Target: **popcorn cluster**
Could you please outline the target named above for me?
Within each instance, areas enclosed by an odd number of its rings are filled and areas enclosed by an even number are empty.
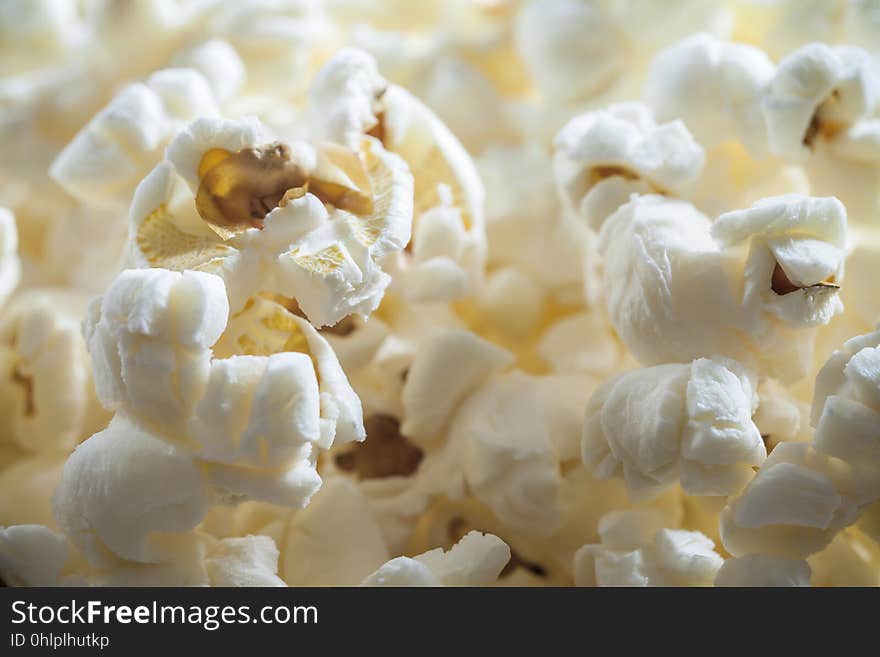
[[[13,586],[880,586],[880,198],[880,21],[868,2],[811,2],[809,22],[799,1],[395,0],[9,1],[0,13],[0,478],[0,581]]]

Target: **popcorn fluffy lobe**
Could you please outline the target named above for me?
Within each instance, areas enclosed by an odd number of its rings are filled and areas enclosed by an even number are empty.
[[[217,115],[219,111],[213,94],[204,76],[192,69],[167,69],[155,73],[144,83],[137,83],[124,89],[78,133],[57,157],[50,168],[50,175],[70,193],[84,201],[127,204],[137,184],[161,156],[161,150],[184,125],[197,117]]]
[[[775,72],[775,68],[770,59],[762,50],[748,45],[724,42],[708,34],[699,34],[685,39],[662,51],[653,60],[644,93],[645,99],[659,121],[682,120],[702,146],[710,149],[729,139],[739,140],[758,156],[765,152],[767,139],[761,104],[764,92]]]
[[[612,378],[600,387],[588,404],[583,434],[582,455],[585,464],[599,477],[623,476],[630,494],[637,498],[653,495],[679,480],[685,492],[695,495],[727,495],[741,489],[752,475],[752,466],[762,463],[767,454],[760,433],[751,418],[757,403],[753,380],[734,363],[722,360],[698,359],[687,365],[670,364],[637,370]]]
[[[630,587],[661,586],[711,586],[724,559],[715,551],[713,541],[699,532],[663,528],[663,516],[653,509],[637,510],[613,511],[603,516],[599,522],[599,533],[602,543],[585,545],[576,552],[574,558],[575,584],[579,586],[607,586]]]
[[[361,586],[383,586],[387,587],[404,586],[487,586],[493,584],[510,558],[510,548],[495,535],[471,531],[447,552],[438,548],[412,558],[398,557],[386,563],[362,582]]]
[[[554,172],[565,205],[575,216],[579,215],[594,230],[598,231],[606,217],[618,208],[610,202],[597,202],[596,195],[609,195],[609,185],[624,185],[629,193],[653,190],[661,193],[678,190],[695,180],[704,164],[705,154],[680,120],[658,125],[648,107],[638,103],[623,103],[575,117],[564,126],[554,140],[555,151]],[[630,194],[615,191],[614,195],[623,205]],[[608,212],[595,212],[597,206]]]

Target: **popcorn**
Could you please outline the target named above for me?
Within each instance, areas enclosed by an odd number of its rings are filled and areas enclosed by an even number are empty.
[[[803,557],[820,550],[830,543],[840,530],[854,523],[863,509],[880,498],[880,480],[877,476],[876,423],[880,400],[874,392],[878,334],[872,333],[852,339],[832,355],[817,376],[811,421],[816,426],[812,444],[785,443],[777,446],[749,487],[728,505],[721,517],[721,529],[726,549],[735,554],[747,551]]]
[[[273,540],[266,536],[248,536],[239,538],[229,538],[221,540],[205,561],[206,569],[212,586],[242,587],[275,586],[280,587],[286,585],[277,575],[278,551]]]
[[[683,40],[659,53],[653,61],[644,93],[645,99],[659,121],[682,120],[700,144],[709,150],[730,139],[735,139],[746,145],[749,151],[761,156],[767,149],[767,137],[761,105],[764,93],[775,72],[774,66],[767,55],[759,49],[748,45],[724,42],[708,34],[699,34]]]
[[[238,53],[229,43],[219,38],[212,38],[175,56],[171,63],[177,68],[187,68],[196,70],[204,76],[212,92],[218,103],[222,104],[233,99],[243,87],[246,78],[245,65]]]
[[[10,2],[0,12],[0,139],[0,314],[0,583],[16,586],[443,586],[877,586],[880,582],[879,327],[874,217],[880,212],[877,22],[866,2],[774,3],[606,0],[449,1],[169,0]]]
[[[404,419],[401,429],[404,434],[420,442],[434,438],[444,429],[458,405],[490,375],[510,365],[512,361],[512,355],[500,348],[467,332],[454,330],[442,330],[434,333],[421,347],[409,370],[402,392]]]
[[[3,66],[1,70],[6,74],[44,65],[75,47],[81,45],[86,32],[82,23],[81,9],[72,0],[10,0],[4,7],[0,19],[0,37]]]
[[[42,526],[36,525],[18,525],[9,527],[0,527],[0,579],[10,586],[55,586],[59,580],[61,573],[68,558],[68,552],[66,542],[63,537]]]
[[[106,430],[96,434],[81,444],[69,458],[54,497],[55,516],[63,531],[91,563],[98,565],[112,563],[112,553],[131,561],[154,563],[169,559],[175,548],[174,534],[192,529],[206,513],[210,500],[208,481],[198,462],[181,447],[177,447],[140,429],[125,417],[116,416]]]
[[[96,409],[87,354],[81,342],[79,323],[85,303],[75,293],[54,289],[35,289],[31,288],[17,295],[4,310],[0,325],[0,360],[3,364],[3,378],[0,382],[0,405],[3,421],[0,425],[0,442],[14,445],[28,452],[59,455],[70,449],[105,418]]]
[[[735,359],[788,381],[803,375],[810,344],[808,335],[793,341],[793,329],[825,324],[843,308],[836,294],[842,277],[846,227],[846,212],[836,199],[790,195],[763,200],[747,210],[726,213],[712,224],[690,204],[653,195],[633,198],[606,221],[599,236],[598,248],[605,262],[604,287],[610,318],[621,339],[644,365],[671,362],[718,354]],[[749,253],[744,255],[739,244],[750,243]]]
[[[367,135],[376,137],[387,150],[400,156],[407,164],[414,178],[414,227],[410,261],[397,256],[384,263],[394,279],[401,279],[400,293],[413,301],[446,300],[457,298],[480,283],[486,254],[484,209],[484,190],[473,162],[456,138],[428,108],[402,88],[388,83],[378,73],[375,61],[365,52],[344,48],[316,76],[310,91],[310,111],[318,136],[353,147]],[[434,276],[440,277],[436,285],[427,285]]]
[[[789,325],[814,325],[827,324],[833,316],[843,311],[837,292],[842,282],[843,266],[846,253],[846,210],[836,198],[805,198],[795,194],[757,201],[750,209],[726,213],[717,219],[710,232],[723,249],[751,240],[751,247],[745,266],[746,279],[743,297],[743,304],[757,303],[758,298],[765,310]],[[764,285],[768,272],[771,278],[770,291]]]
[[[868,54],[860,49],[848,47],[831,48],[821,43],[809,45],[791,54],[780,63],[763,104],[771,150],[775,153],[791,157],[800,154],[804,148],[809,148],[817,137],[825,134],[832,136],[844,126],[872,113],[877,101],[874,89],[877,74]]]
[[[699,532],[662,528],[662,515],[650,510],[627,510],[608,513],[598,523],[602,543],[585,545],[574,556],[575,584],[579,586],[615,586],[634,587],[657,586],[710,586],[723,562],[722,557],[715,551],[713,541]]]
[[[109,427],[83,443],[69,459],[55,496],[55,514],[61,527],[92,564],[105,565],[108,553],[139,563],[171,562],[180,542],[205,516],[210,505],[256,499],[295,507],[304,506],[322,483],[315,469],[318,451],[340,442],[364,439],[360,405],[328,345],[308,323],[268,300],[258,300],[227,322],[228,307],[222,280],[209,274],[151,269],[123,271],[103,298],[93,302],[84,330],[93,358],[99,397],[106,407],[117,412]],[[222,358],[213,356],[211,346],[231,353]],[[102,481],[102,486],[83,486],[82,482]],[[123,500],[127,505],[124,513],[116,508]]]
[[[684,124],[679,121],[658,125],[647,107],[637,103],[625,103],[575,117],[558,133],[554,141],[555,150],[554,171],[561,195],[568,212],[580,218],[595,231],[599,230],[606,218],[627,201],[632,193],[645,193],[652,190],[661,193],[678,191],[697,178],[704,163],[705,152],[693,139]]]
[[[625,65],[625,52],[620,46],[624,36],[612,16],[598,3],[575,0],[554,1],[533,0],[523,4],[516,17],[515,28],[515,45],[530,74],[533,84],[549,99],[556,102],[577,100],[597,94],[613,83]]]
[[[727,559],[718,571],[715,580],[715,585],[722,587],[805,587],[810,586],[811,569],[805,561],[757,554],[750,554],[742,557]]]
[[[624,350],[608,321],[600,309],[594,311],[579,313],[562,318],[547,328],[542,334],[535,348],[539,356],[557,373],[585,373],[598,376],[609,375],[622,369],[624,364]]]
[[[308,81],[320,62],[338,46],[338,29],[327,17],[322,3],[314,0],[224,0],[209,12],[206,29],[210,35],[228,42],[244,64],[247,88],[270,98],[279,97],[300,100],[307,89]]]
[[[577,428],[564,426],[561,409],[552,405],[550,393],[535,405],[535,381],[519,373],[500,376],[484,386],[467,400],[455,418],[449,432],[449,443],[461,450],[462,472],[466,484],[475,497],[487,505],[506,526],[538,536],[546,536],[558,529],[562,522],[560,503],[561,475],[558,462],[576,450],[567,447],[566,438],[577,435]]]
[[[636,370],[611,378],[600,387],[588,404],[582,442],[582,459],[597,477],[623,476],[630,494],[637,499],[653,495],[679,480],[684,491],[693,495],[729,495],[742,488],[752,476],[752,467],[765,461],[766,451],[760,433],[751,418],[757,405],[754,382],[735,362],[702,358],[687,364],[667,364]]]
[[[232,311],[239,311],[251,296],[264,291],[294,299],[315,326],[333,325],[353,312],[367,317],[377,306],[390,279],[375,260],[404,247],[410,235],[412,180],[403,162],[372,138],[364,138],[354,151],[333,145],[316,147],[304,142],[272,142],[255,120],[198,119],[176,137],[167,150],[168,159],[159,164],[139,186],[130,211],[132,261],[134,265],[204,270],[221,275],[226,280]],[[268,170],[272,175],[257,175]]]
[[[165,69],[150,76],[146,82],[128,86],[117,94],[108,106],[96,115],[58,155],[50,168],[50,175],[70,193],[83,201],[124,204],[129,202],[137,184],[160,157],[161,150],[189,121],[201,116],[217,116],[219,111],[213,94],[205,77],[191,69]]]
[[[503,568],[510,558],[510,548],[495,535],[470,532],[448,551],[438,548],[412,558],[398,557],[386,563],[362,582],[362,586],[487,586],[495,582]]]
[[[18,254],[18,234],[14,218],[11,212],[4,208],[0,208],[0,307],[2,307],[8,298],[18,285],[21,274],[21,265]]]

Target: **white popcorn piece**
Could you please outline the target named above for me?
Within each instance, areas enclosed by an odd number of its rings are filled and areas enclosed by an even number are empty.
[[[778,444],[749,487],[724,510],[721,517],[721,532],[726,547],[733,555],[754,552],[799,557],[805,557],[826,547],[842,529],[855,523],[862,512],[880,498],[880,454],[876,446],[880,413],[880,396],[876,391],[877,374],[880,370],[880,332],[854,337],[829,358],[816,379],[811,422],[816,426],[812,444],[788,443]]]
[[[412,179],[403,161],[366,136],[353,151],[333,144],[315,147],[305,142],[274,142],[256,120],[198,119],[176,137],[167,150],[168,159],[159,164],[138,187],[130,212],[130,241],[133,265],[204,270],[221,275],[225,279],[233,312],[239,310],[249,298],[263,291],[295,299],[315,326],[333,325],[353,312],[366,317],[377,307],[390,280],[376,262],[381,256],[401,250],[409,240],[412,211]],[[260,167],[271,171],[271,175],[259,176]]]
[[[0,309],[18,285],[21,275],[21,264],[18,252],[18,234],[14,216],[9,210],[0,207]]]
[[[745,285],[743,291],[743,304],[759,306],[789,325],[813,326],[827,323],[844,309],[837,293],[843,281],[843,270],[846,253],[847,215],[844,206],[835,197],[817,198],[791,194],[758,201],[749,209],[730,212],[720,216],[712,226],[712,235],[723,249],[750,241],[750,251],[745,266]],[[771,279],[770,290],[765,286],[768,275]]]
[[[196,117],[219,115],[216,100],[204,76],[192,69],[166,69],[153,74],[143,83],[137,83],[125,88],[81,130],[56,158],[50,169],[50,176],[78,199],[99,203],[128,204],[137,184],[161,158],[162,150],[176,133]]]
[[[412,558],[408,557],[398,557],[386,563],[362,582],[361,586],[430,586],[483,587],[493,584],[510,558],[510,548],[496,536],[473,531],[466,535],[448,551],[438,548]]]
[[[663,528],[663,516],[653,509],[612,511],[599,520],[601,543],[584,545],[574,555],[575,586],[608,586],[631,587],[664,586],[710,586],[724,560],[715,550],[713,541],[700,532]]]
[[[862,508],[880,497],[880,484],[872,467],[859,464],[851,464],[818,451],[809,445],[801,443],[783,443],[776,446],[749,486],[724,509],[720,521],[721,536],[726,549],[734,555],[758,553],[797,558],[805,557],[824,548],[841,529],[855,522]]]
[[[730,139],[735,139],[747,146],[750,152],[760,156],[767,151],[767,138],[761,104],[764,92],[776,69],[769,57],[760,49],[748,45],[724,42],[708,34],[698,34],[684,40],[659,53],[653,61],[644,93],[645,101],[653,110],[658,121],[682,120],[700,144],[711,149]]]
[[[89,360],[80,335],[80,323],[86,302],[76,293],[68,290],[31,288],[19,294],[4,310],[0,325],[0,355],[4,376],[0,383],[0,407],[2,414],[0,425],[0,442],[11,443],[31,453],[61,454],[70,449],[103,419],[95,404]]]
[[[58,534],[43,526],[37,525],[18,525],[0,528],[0,578],[9,586],[39,587],[48,586],[56,586],[60,583],[62,571],[68,560],[68,549],[66,540],[63,535]]]
[[[715,580],[715,585],[721,587],[810,587],[811,570],[809,565],[803,560],[757,554],[751,554],[740,557],[727,559],[718,571]]]
[[[206,570],[212,586],[239,587],[282,587],[286,585],[277,575],[278,563],[278,550],[271,537],[256,535],[222,539],[209,553],[205,561]]]
[[[611,321],[621,338],[640,362],[650,365],[718,354],[736,359],[761,372],[790,382],[806,373],[812,344],[810,332],[797,334],[794,330],[823,324],[843,309],[837,295],[842,274],[846,235],[846,213],[837,199],[789,195],[762,200],[749,209],[724,214],[713,225],[689,203],[652,195],[633,198],[606,221],[600,233],[598,247],[604,261],[604,289]]]
[[[207,81],[216,100],[221,104],[229,101],[237,95],[244,85],[246,76],[244,63],[233,47],[227,42],[219,38],[212,38],[175,56],[172,63],[175,67],[193,69],[201,73]]]
[[[398,261],[385,264],[399,283],[402,295],[415,301],[456,299],[481,283],[487,248],[485,232],[484,203],[485,192],[474,164],[461,144],[433,112],[403,88],[389,83],[379,75],[375,60],[365,52],[354,49],[342,49],[317,74],[310,90],[309,111],[317,136],[353,147],[367,135],[375,136],[388,151],[402,157],[413,175],[414,190],[412,258],[388,256]],[[438,273],[443,279],[432,288],[426,285]]]
[[[513,360],[512,354],[466,331],[446,329],[434,331],[422,345],[412,362],[401,394],[404,412],[402,433],[419,442],[428,441],[440,435],[461,402],[492,374],[509,366]]]
[[[833,135],[859,119],[871,115],[877,105],[878,71],[869,54],[863,50],[849,46],[831,47],[821,43],[811,43],[792,53],[780,62],[763,101],[763,107],[771,153],[792,158],[802,156],[817,138]]]
[[[568,122],[555,137],[554,174],[567,212],[578,217],[597,232],[607,217],[635,193],[675,193],[697,178],[704,164],[705,154],[680,120],[658,125],[648,107],[638,103],[622,103],[605,109],[580,115]]]
[[[620,26],[601,3],[578,0],[531,0],[522,5],[516,16],[514,38],[517,51],[531,76],[532,84],[539,89],[548,102],[569,102],[591,97],[606,89],[621,75],[626,63],[625,39]]]
[[[112,564],[115,554],[129,561],[152,563],[171,560],[181,533],[192,530],[204,516],[211,501],[209,483],[198,461],[183,448],[175,446],[143,430],[122,415],[117,415],[108,428],[80,444],[68,460],[53,499],[56,519],[64,532],[90,563],[99,566]]]
[[[562,478],[559,465],[563,455],[570,457],[576,449],[566,447],[576,442],[577,426],[566,425],[563,404],[558,402],[554,408],[550,389],[540,389],[537,380],[515,372],[496,377],[473,394],[461,407],[450,427],[448,439],[451,449],[461,449],[462,471],[467,486],[474,496],[489,507],[505,526],[537,536],[548,536],[558,529],[562,523],[561,494]]]
[[[222,279],[206,273],[148,269],[123,271],[104,296],[93,302],[84,330],[93,358],[98,394],[105,406],[117,413],[109,428],[81,444],[68,462],[54,499],[57,521],[91,563],[103,566],[112,555],[140,563],[174,562],[174,552],[215,502],[236,503],[252,498],[292,507],[303,507],[322,484],[315,467],[318,452],[336,443],[364,439],[360,404],[330,348],[311,325],[270,300],[256,299],[227,322],[228,305]],[[119,511],[116,505],[133,499],[144,508]],[[86,481],[102,481],[98,488],[82,484]]]
[[[763,462],[766,452],[760,433],[751,418],[757,404],[754,382],[735,362],[721,360],[699,359],[690,364],[670,364],[636,370],[614,377],[600,387],[588,404],[583,432],[582,459],[597,477],[623,476],[630,494],[636,498],[651,496],[679,480],[685,492],[695,495],[729,495],[745,486],[752,474],[752,467]]]

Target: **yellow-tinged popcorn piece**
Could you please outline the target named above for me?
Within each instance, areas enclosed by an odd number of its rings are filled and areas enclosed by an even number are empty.
[[[3,367],[0,382],[0,440],[31,453],[63,455],[107,419],[96,407],[88,356],[81,339],[80,324],[86,304],[82,296],[67,290],[47,288],[43,289],[30,288],[18,294],[3,310],[0,320],[0,363]]]
[[[353,49],[343,49],[321,69],[311,87],[309,108],[317,136],[353,147],[367,135],[372,135],[389,151],[404,159],[413,177],[414,191],[412,257],[389,255],[388,270],[400,282],[400,293],[417,301],[457,298],[478,287],[482,279],[486,255],[484,204],[485,192],[473,161],[457,139],[429,108],[403,88],[389,83],[378,74],[375,60],[365,52]],[[436,251],[437,246],[422,243],[440,235],[443,247]],[[428,221],[431,225],[423,229],[421,223]],[[441,282],[428,285],[437,276]]]
[[[563,586],[875,586],[880,584],[880,409],[874,218],[880,215],[879,23],[871,1],[727,2],[720,0],[331,0],[9,0],[0,6],[0,207],[0,290],[0,583],[15,586]]]
[[[256,120],[199,119],[178,135],[167,150],[168,159],[159,164],[138,187],[130,212],[130,246],[133,265],[209,271],[224,277],[233,311],[240,310],[249,298],[260,293],[273,293],[294,299],[316,327],[334,324],[353,312],[366,317],[377,307],[390,280],[376,260],[403,248],[409,239],[412,211],[412,179],[404,163],[370,137],[364,137],[356,148],[272,141]]]

